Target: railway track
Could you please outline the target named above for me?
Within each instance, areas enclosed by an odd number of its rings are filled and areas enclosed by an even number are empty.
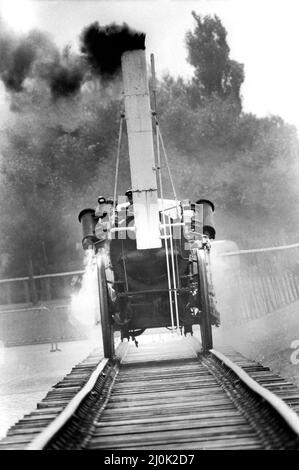
[[[100,360],[98,352],[93,353],[50,391],[34,412],[26,416],[14,426],[0,443],[0,449],[136,449],[280,449],[299,449],[299,418],[296,413],[299,409],[299,391],[294,385],[274,374],[268,369],[230,350],[221,353],[213,350],[207,355],[197,354],[197,345],[194,339],[174,338],[164,343],[143,345],[138,349],[123,342],[114,361]]]

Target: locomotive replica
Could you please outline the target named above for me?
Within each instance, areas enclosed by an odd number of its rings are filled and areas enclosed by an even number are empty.
[[[160,141],[164,147],[155,111],[151,110],[144,49],[125,52],[122,56],[122,70],[124,90],[125,112],[128,139],[132,189],[126,192],[125,197],[109,199],[103,196],[99,197],[96,209],[84,209],[79,215],[83,233],[83,248],[94,250],[97,260],[98,281],[103,344],[105,357],[112,357],[114,353],[114,331],[120,331],[121,339],[132,339],[138,347],[136,338],[147,329],[165,327],[181,334],[193,334],[193,325],[200,325],[203,352],[212,348],[212,325],[219,326],[219,316],[215,305],[210,266],[210,240],[215,238],[215,230],[213,221],[214,205],[206,199],[178,201],[176,197],[172,200],[164,199],[161,170]]]

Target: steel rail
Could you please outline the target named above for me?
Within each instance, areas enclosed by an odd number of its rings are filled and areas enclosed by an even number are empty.
[[[275,409],[278,413],[293,431],[293,432],[299,436],[299,416],[281,399],[273,393],[258,383],[252,378],[243,369],[228,358],[224,354],[211,348],[210,353],[218,359],[228,368],[234,372],[246,386],[265,400],[271,407]]]
[[[42,450],[59,431],[69,420],[74,414],[82,402],[85,397],[91,392],[95,385],[100,375],[108,363],[110,359],[103,359],[98,365],[91,375],[87,382],[83,387],[73,398],[59,415],[24,449],[27,450]]]
[[[45,447],[64,425],[69,421],[81,404],[82,402],[93,389],[99,377],[109,362],[109,358],[103,358],[96,368],[92,373],[88,380],[82,388],[71,400],[58,416],[39,434],[27,446],[24,450],[43,450]],[[116,347],[117,347],[121,344],[118,339]]]

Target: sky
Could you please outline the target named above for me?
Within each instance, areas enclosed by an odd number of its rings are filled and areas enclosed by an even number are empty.
[[[245,68],[245,81],[242,88],[244,110],[262,116],[272,114],[279,115],[286,121],[299,127],[299,57],[298,51],[299,43],[299,0],[132,0],[99,0],[95,1],[85,0],[0,0],[0,16],[16,31],[25,32],[32,28],[37,28],[49,32],[56,43],[62,47],[69,42],[77,48],[80,33],[83,27],[97,20],[102,26],[111,22],[126,22],[132,27],[147,33],[147,54],[154,52],[157,72],[159,76],[168,71],[175,76],[191,77],[193,69],[186,61],[187,54],[184,42],[186,32],[194,27],[194,21],[191,15],[192,10],[199,14],[218,14],[228,33],[227,39],[231,50],[231,58],[243,63]],[[0,110],[3,117],[7,108],[3,91],[0,94]]]

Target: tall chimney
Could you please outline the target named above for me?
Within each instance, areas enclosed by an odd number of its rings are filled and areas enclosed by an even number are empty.
[[[145,50],[126,51],[122,56],[122,68],[125,102],[125,109],[128,137],[130,166],[134,208],[134,214],[136,233],[137,249],[160,248],[161,244],[159,220],[159,214],[157,190],[157,180],[155,168],[155,161],[153,141],[152,119],[150,105],[149,93],[146,68]]]

